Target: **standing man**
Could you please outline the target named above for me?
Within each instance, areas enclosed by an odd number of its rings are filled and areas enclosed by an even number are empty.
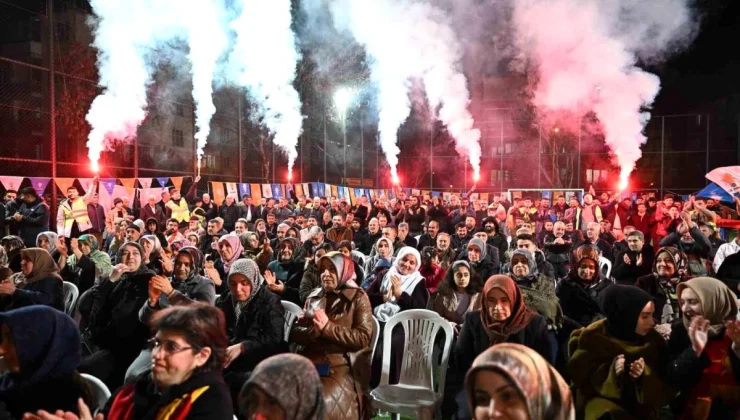
[[[243,206],[241,208],[241,217],[247,221],[250,227],[254,222],[254,221],[260,217],[257,208],[253,203],[251,195],[244,195],[242,202]]]
[[[98,244],[103,244],[102,234],[105,230],[106,224],[106,217],[104,209],[99,203],[99,197],[97,193],[94,193],[89,204],[87,205],[88,215],[91,221],[92,226],[88,233],[92,234],[98,240]]]
[[[92,227],[92,223],[88,214],[88,204],[92,202],[92,198],[97,190],[99,181],[97,176],[93,179],[93,183],[85,196],[80,197],[77,188],[73,186],[68,187],[67,192],[67,199],[62,202],[59,206],[57,217],[57,232],[60,238],[65,238],[66,244],[70,248],[70,240],[88,232]]]
[[[27,187],[20,190],[20,196],[22,204],[18,207],[16,212],[6,219],[18,228],[18,233],[26,247],[36,247],[36,239],[38,234],[49,230],[49,208],[37,194],[36,190],[31,187]]]
[[[195,179],[185,197],[181,197],[180,190],[174,187],[169,190],[170,200],[165,203],[166,208],[170,210],[171,218],[177,220],[179,225],[179,229],[184,231],[188,226],[190,215],[190,208],[188,202],[194,200],[198,182],[199,182],[201,176],[195,177]]]

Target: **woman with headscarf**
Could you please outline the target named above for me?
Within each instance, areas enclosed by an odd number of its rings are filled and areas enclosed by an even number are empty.
[[[326,412],[322,391],[322,384],[315,365],[305,357],[293,354],[282,354],[267,358],[258,364],[240,392],[238,402],[241,414],[246,418],[259,418],[268,419],[279,418],[287,420],[323,420]],[[290,388],[293,392],[283,392]]]
[[[299,296],[301,300],[305,302],[306,299],[313,290],[321,286],[321,282],[319,268],[319,263],[321,258],[328,253],[333,251],[332,246],[327,243],[323,243],[314,250],[314,254],[312,258],[310,258],[306,265],[299,289]]]
[[[669,360],[666,342],[654,328],[653,312],[656,306],[649,294],[633,286],[616,285],[605,291],[603,301],[603,312],[607,317],[572,333],[569,345],[571,355],[567,367],[578,394],[579,416],[587,420],[609,418],[658,419],[660,411],[676,394],[667,381],[666,370]]]
[[[393,255],[393,242],[389,239],[385,237],[380,237],[375,243],[376,254],[370,257],[368,257],[364,264],[365,280],[362,285],[366,290],[374,280],[379,277],[379,273],[382,269],[383,274],[392,266],[395,259]]]
[[[219,297],[215,304],[224,313],[229,344],[226,356],[225,379],[231,390],[234,401],[246,379],[258,363],[271,355],[287,351],[287,344],[284,340],[285,324],[283,307],[278,296],[269,291],[256,263],[249,259],[239,259],[230,265],[230,271],[227,279],[228,291]]]
[[[188,239],[179,239],[170,243],[170,249],[174,256],[175,255],[182,249],[182,248],[194,246]]]
[[[600,273],[599,266],[599,250],[592,245],[581,245],[575,249],[571,255],[571,270],[568,276],[560,282],[556,291],[564,315],[584,327],[599,319],[604,318],[600,305],[601,298],[605,290],[613,284]]]
[[[268,238],[269,236],[267,231],[267,227],[266,223],[264,219],[260,218],[260,219],[255,220],[254,225],[255,231],[257,234],[259,238],[260,243],[263,243],[265,238]]]
[[[368,375],[371,349],[368,348],[373,331],[371,305],[365,292],[355,283],[356,273],[351,258],[337,252],[331,252],[320,259],[319,266],[321,277],[321,287],[313,291],[306,300],[304,314],[292,328],[290,337],[291,341],[303,347],[300,353],[313,362],[320,370],[324,401],[328,419],[358,419],[368,417],[371,410],[364,396],[369,390],[370,379]],[[362,353],[356,354],[362,350],[367,350]]]
[[[528,308],[524,301],[521,291],[516,284],[510,277],[502,275],[495,275],[488,279],[483,288],[481,307],[480,311],[472,311],[466,314],[456,345],[454,357],[455,365],[459,372],[466,372],[470,367],[477,356],[492,345],[507,342],[522,344],[536,351],[549,362],[553,364],[550,340],[547,335],[547,324],[545,318]]]
[[[112,263],[109,255],[99,250],[97,238],[93,235],[83,234],[79,238],[71,240],[71,247],[72,255],[68,255],[69,251],[67,250],[66,245],[62,244],[60,249],[62,257],[60,260],[61,275],[64,280],[74,284],[78,287],[79,293],[81,294],[90,289],[95,283],[96,278],[101,278],[109,276],[112,270]]]
[[[487,279],[493,274],[498,272],[498,270],[493,263],[488,257],[487,245],[480,239],[474,238],[467,243],[467,260],[470,264],[471,268],[483,279]]]
[[[512,343],[504,343],[495,345],[481,353],[474,361],[466,376],[465,385],[468,406],[475,420],[485,420],[496,418],[543,420],[575,420],[575,414],[572,395],[567,384],[557,371],[539,354],[528,347]]]
[[[0,246],[0,268],[7,268],[9,263],[8,258],[7,252],[4,247]]]
[[[299,290],[306,262],[306,253],[305,249],[296,238],[286,238],[278,243],[276,251],[277,259],[269,264],[266,273],[266,279],[268,290],[278,295],[283,300],[290,301],[300,306],[304,305],[299,296]]]
[[[674,415],[689,419],[727,419],[740,417],[740,324],[737,320],[738,306],[734,293],[723,283],[717,279],[706,277],[698,277],[679,284],[677,290],[681,307],[682,320],[673,324],[668,342],[668,348],[671,361],[668,365],[668,377],[671,383],[680,388],[680,394],[671,405]]]
[[[59,263],[59,258],[60,254],[58,250],[57,251],[58,235],[54,232],[48,231],[46,232],[42,232],[37,235],[36,242],[36,247],[44,249],[51,255],[53,260]]]
[[[226,234],[219,238],[216,244],[219,257],[214,261],[207,261],[205,265],[205,275],[214,282],[218,294],[226,293],[227,287],[222,280],[226,278],[232,265],[240,259],[243,259],[242,253],[243,249],[240,238],[234,234]]]
[[[517,249],[512,253],[511,262],[509,265],[511,271],[508,275],[516,282],[524,297],[524,301],[529,308],[537,312],[547,319],[548,329],[552,331],[557,331],[563,326],[563,313],[556,295],[556,285],[553,279],[539,272],[537,266],[535,258],[527,249]]]
[[[269,245],[269,241],[265,241],[266,244],[261,243],[259,235],[255,232],[248,231],[243,233],[240,235],[240,239],[243,249],[242,253],[244,257],[254,260],[260,268],[260,272],[264,272],[267,268],[272,258],[273,252],[272,248]]]
[[[455,261],[446,273],[444,279],[429,300],[428,309],[435,311],[453,325],[455,333],[459,333],[467,312],[480,310],[481,302],[482,280],[470,267],[469,263],[465,261]]]
[[[21,250],[21,271],[14,279],[9,279],[0,283],[0,306],[3,311],[33,305],[47,305],[59,310],[64,310],[63,293],[63,282],[57,265],[46,250],[39,248],[29,248]]]
[[[437,264],[437,256],[434,247],[430,246],[427,246],[420,250],[421,259],[420,274],[425,278],[427,287],[430,293],[430,294],[436,292],[437,288],[443,280],[446,272],[447,271]]]
[[[91,354],[84,359],[79,371],[91,374],[100,379],[111,389],[116,389],[123,381],[126,370],[144,347],[148,337],[148,328],[139,321],[139,311],[148,298],[149,282],[155,274],[144,265],[144,251],[138,243],[128,242],[121,246],[117,255],[118,264],[114,266],[109,276],[104,278],[90,290],[89,307],[81,307],[80,311],[86,326],[83,336],[85,347]]]
[[[77,326],[71,318],[61,312],[46,306],[34,305],[0,314],[1,336],[0,353],[8,370],[0,378],[0,403],[11,418],[20,419],[26,412],[35,413],[39,410],[53,413],[57,410],[70,411],[78,414],[78,401],[81,397],[87,405],[93,404],[93,397],[85,379],[76,372],[80,362],[80,337]]]
[[[651,274],[638,278],[635,285],[652,296],[655,302],[656,308],[654,316],[657,323],[669,326],[680,319],[679,301],[676,288],[679,283],[686,280],[686,270],[688,259],[684,253],[674,247],[663,247],[656,253]]]
[[[172,261],[163,248],[159,239],[156,235],[144,235],[138,241],[144,252],[143,258],[145,266],[156,274],[159,275],[170,275],[173,269],[172,265]]]
[[[20,251],[26,247],[22,239],[19,236],[9,235],[4,237],[0,241],[0,245],[6,250],[8,261],[8,267],[16,273],[21,271],[21,258]]]

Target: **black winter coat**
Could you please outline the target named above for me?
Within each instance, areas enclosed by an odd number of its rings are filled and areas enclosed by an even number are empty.
[[[241,356],[229,365],[229,370],[241,372],[251,372],[257,364],[268,357],[288,350],[284,337],[284,332],[287,327],[284,316],[284,310],[279,297],[270,291],[263,285],[256,293],[253,299],[241,313],[239,319],[236,319],[234,299],[230,293],[226,293],[218,298],[215,305],[224,313],[230,345],[242,343],[243,349]]]
[[[598,284],[593,287],[586,289],[569,276],[560,282],[557,289],[557,296],[560,300],[561,307],[565,316],[585,327],[597,320],[604,318],[601,312],[601,300],[606,289],[612,285],[611,281],[601,278]]]
[[[454,353],[455,368],[463,375],[467,372],[476,357],[491,346],[491,342],[482,322],[480,310],[468,312],[465,316],[463,324],[455,346]],[[508,337],[507,342],[521,344],[534,350],[553,365],[551,346],[545,318],[537,313],[530,321],[524,329]]]
[[[58,276],[49,276],[26,285],[22,288],[17,288],[13,294],[8,297],[3,297],[1,305],[4,311],[34,305],[43,305],[50,306],[60,311],[64,311],[63,293],[63,282]]]
[[[740,253],[736,253],[725,258],[717,273],[717,278],[724,282],[736,295],[740,296],[740,291],[738,288],[740,285]]]
[[[6,214],[7,220],[17,225],[18,229],[18,236],[22,238],[26,247],[36,247],[36,239],[38,234],[49,230],[49,207],[38,197],[33,203],[28,204],[22,200],[17,212],[22,215],[22,219],[18,222],[13,218],[14,214]]]
[[[614,268],[612,271],[612,275],[617,283],[629,285],[634,285],[637,279],[641,277],[652,273],[654,257],[654,252],[652,246],[646,244],[640,253],[628,250],[617,255],[614,264]],[[642,255],[642,264],[639,266],[636,265],[638,254]],[[624,260],[626,254],[630,260],[630,264],[626,264]]]
[[[223,225],[223,229],[229,232],[234,231],[236,222],[241,216],[241,209],[236,204],[228,205],[223,204],[219,209],[219,215],[224,221]]]

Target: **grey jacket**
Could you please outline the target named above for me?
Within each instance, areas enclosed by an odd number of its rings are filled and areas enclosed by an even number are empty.
[[[192,301],[198,301],[208,303],[212,305],[214,304],[216,296],[214,283],[210,279],[196,274],[189,279],[179,282],[173,283],[173,291],[169,297],[164,294],[161,295],[155,307],[149,306],[148,299],[139,311],[139,320],[147,326],[153,314],[160,310],[173,305],[186,304]]]

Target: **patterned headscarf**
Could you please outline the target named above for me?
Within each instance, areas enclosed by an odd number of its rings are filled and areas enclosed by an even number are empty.
[[[188,280],[194,277],[195,275],[200,273],[203,266],[204,255],[199,249],[191,246],[187,246],[180,249],[177,253],[177,255],[184,255],[188,256],[191,261],[191,268],[190,273],[187,279]]]
[[[243,258],[237,260],[232,264],[226,281],[236,274],[240,274],[246,277],[252,284],[251,294],[250,295],[245,302],[238,302],[235,296],[232,296],[233,303],[235,307],[235,311],[236,319],[238,319],[241,313],[253,299],[263,285],[265,280],[260,272],[257,264],[253,260]]]
[[[330,264],[337,273],[337,285],[336,290],[340,290],[346,287],[357,288],[356,279],[356,274],[354,268],[354,263],[351,258],[337,251],[331,251],[319,259],[319,276],[323,271],[322,264]]]
[[[47,232],[42,232],[37,235],[36,242],[36,246],[40,248],[40,238],[43,237],[48,241],[50,247],[48,251],[51,255],[57,250],[56,243],[58,237],[57,233],[49,231],[45,231]]]

